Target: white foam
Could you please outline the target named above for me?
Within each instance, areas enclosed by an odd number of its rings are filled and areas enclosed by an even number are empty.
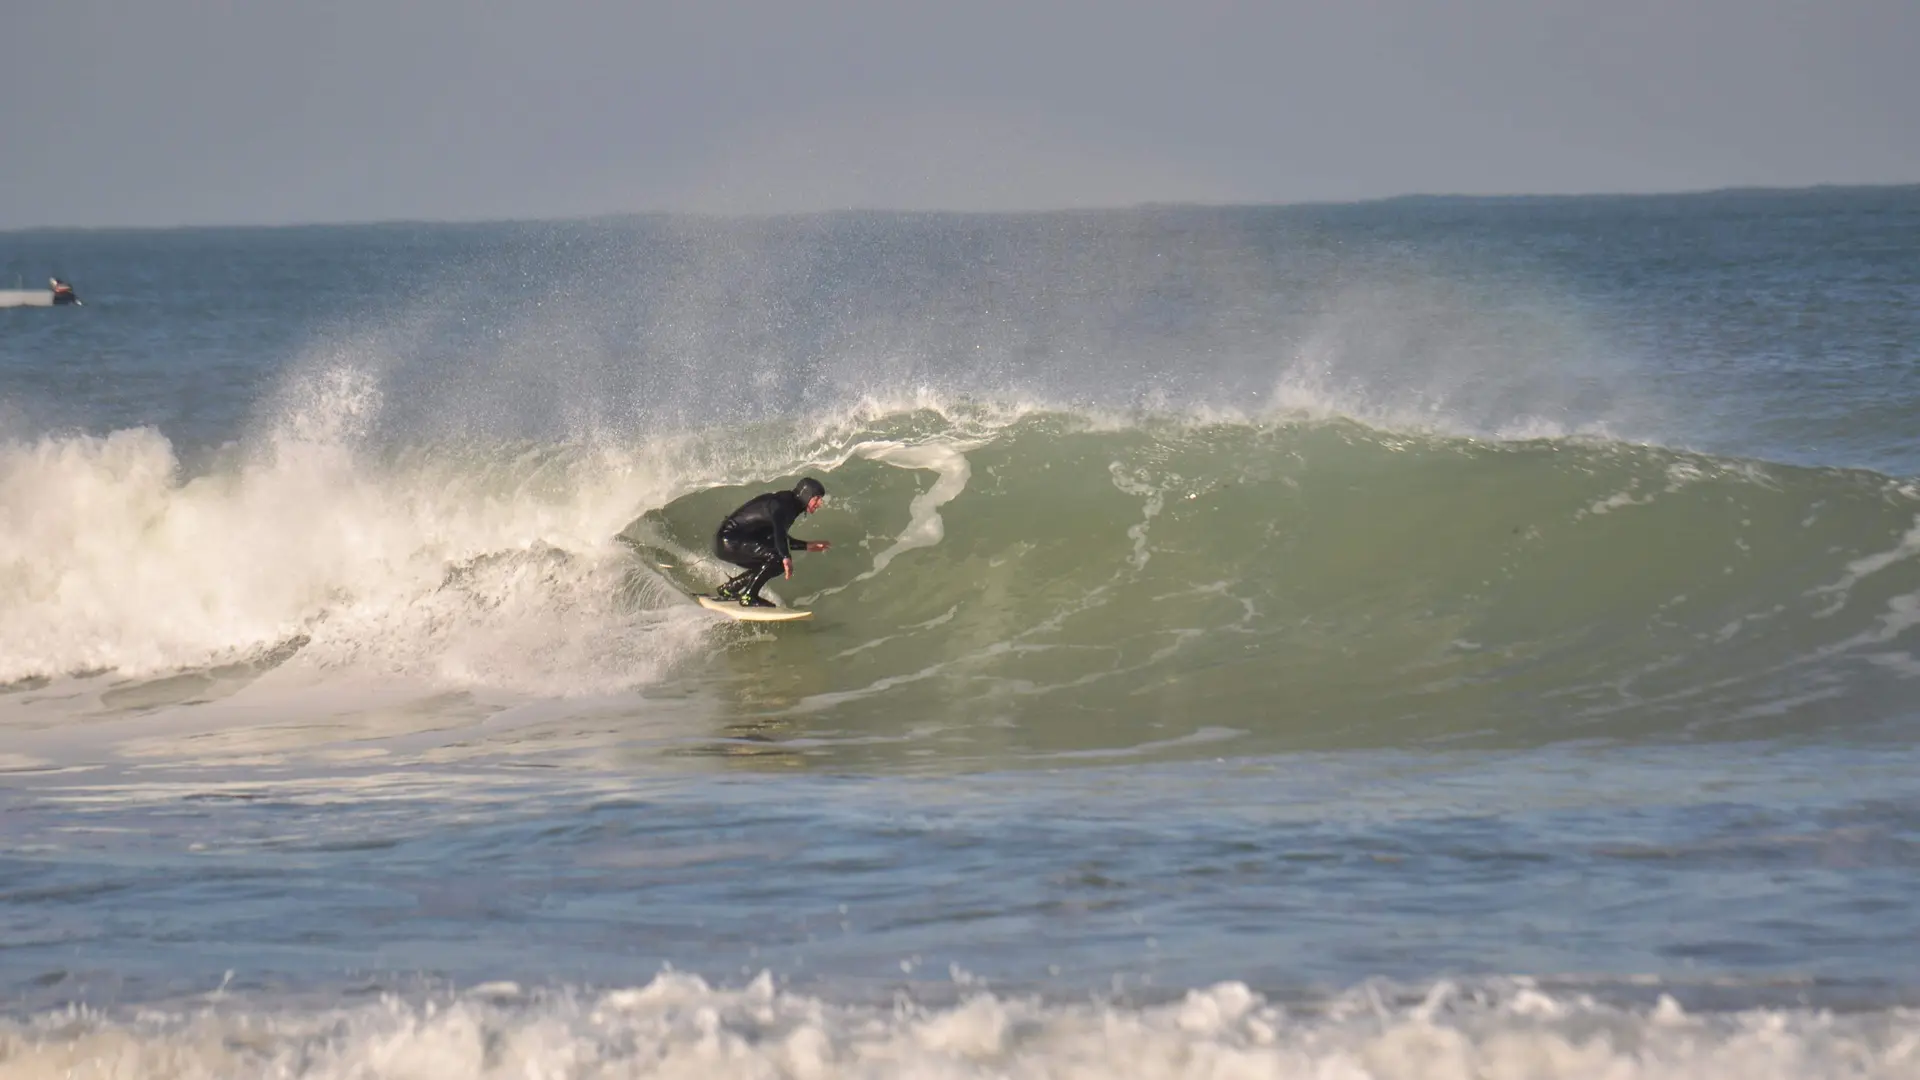
[[[1920,1073],[1920,1018],[1904,1009],[1843,1013],[1793,1008],[1695,1014],[1664,996],[1654,1006],[1621,1008],[1518,986],[1498,995],[1463,994],[1444,984],[1412,1005],[1388,1005],[1364,990],[1322,1007],[1289,1010],[1232,981],[1192,990],[1176,1001],[1145,1007],[1001,996],[963,986],[959,1001],[925,1006],[904,995],[889,1005],[848,1005],[781,990],[765,975],[738,989],[717,989],[690,975],[664,974],[641,988],[605,992],[533,992],[495,982],[461,995],[309,1009],[260,1007],[219,995],[207,1004],[111,1018],[79,1009],[0,1024],[0,1080],[41,1080],[52,1077],[253,1077],[445,1080],[468,1077],[623,1078],[841,1077],[1258,1078],[1574,1077],[1613,1080],[1818,1080],[1823,1077],[1909,1077]]]
[[[350,370],[328,370],[303,383],[254,452],[199,476],[184,478],[171,443],[151,428],[0,445],[0,681],[106,669],[133,676],[241,660],[296,637],[310,640],[299,661],[547,691],[630,685],[695,644],[699,631],[664,619],[637,623],[615,597],[627,556],[609,540],[639,507],[659,503],[671,480],[638,452],[611,453],[590,445],[562,446],[528,454],[465,453],[457,446],[380,458],[359,442],[380,402],[372,381]]]
[[[1849,562],[1843,575],[1838,581],[1809,590],[1809,596],[1831,595],[1833,599],[1828,605],[1816,613],[1816,617],[1830,617],[1845,607],[1855,586],[1867,578],[1920,554],[1920,517],[1916,517],[1914,525],[1888,550],[1861,557]]]
[[[1109,473],[1114,487],[1124,493],[1142,499],[1142,519],[1127,529],[1127,534],[1134,544],[1128,564],[1137,572],[1144,569],[1152,555],[1147,536],[1153,520],[1164,508],[1164,493],[1155,483],[1153,477],[1144,471],[1137,471],[1130,477],[1123,462],[1116,461],[1109,464]]]
[[[971,476],[970,464],[964,453],[973,444],[933,443],[914,445],[868,443],[858,450],[859,456],[905,468],[932,470],[937,476],[935,484],[909,501],[909,523],[890,546],[875,555],[872,568],[862,576],[869,577],[880,572],[898,555],[910,550],[932,546],[944,539],[944,521],[937,510],[963,492]]]
[[[890,545],[876,554],[870,567],[843,585],[825,589],[802,598],[800,603],[810,603],[822,596],[830,595],[881,573],[893,559],[908,551],[937,545],[944,537],[944,520],[938,510],[964,491],[971,476],[971,466],[965,453],[978,444],[970,440],[942,441],[912,444],[896,441],[869,441],[860,443],[850,450],[849,456],[870,459],[903,468],[933,471],[936,475],[935,483],[908,503],[909,521]]]

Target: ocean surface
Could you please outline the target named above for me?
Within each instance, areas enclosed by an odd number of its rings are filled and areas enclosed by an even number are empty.
[[[86,306],[0,310],[0,1079],[35,1077],[1725,1077],[1920,1077],[1920,187],[1596,198],[1415,199],[1337,206],[1134,209],[1022,215],[886,215],[0,233],[0,284],[67,277]],[[758,629],[701,611],[685,595],[722,577],[707,544],[727,510],[807,474],[831,495],[795,532],[831,543],[770,590],[814,619]]]

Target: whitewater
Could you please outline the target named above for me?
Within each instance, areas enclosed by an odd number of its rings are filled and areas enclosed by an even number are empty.
[[[1920,192],[1899,188],[1595,199],[1409,200],[1347,207],[1177,208],[1028,215],[896,215],[11,234],[1,266],[57,258],[89,306],[0,314],[0,1075],[249,1076],[1902,1076],[1919,1074],[1920,791],[1912,784],[1920,622]],[[810,622],[754,628],[706,614],[686,597],[726,576],[709,543],[725,512],[807,475],[827,484],[827,506],[796,531],[834,543],[770,589]]]

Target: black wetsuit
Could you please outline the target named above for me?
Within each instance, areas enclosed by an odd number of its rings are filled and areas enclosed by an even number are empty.
[[[760,590],[774,575],[783,571],[783,562],[795,550],[805,551],[810,542],[790,535],[787,529],[806,509],[806,502],[790,490],[762,494],[743,505],[722,521],[715,535],[714,552],[721,559],[744,568],[746,572],[731,579],[721,592],[722,597],[739,596],[757,599]]]

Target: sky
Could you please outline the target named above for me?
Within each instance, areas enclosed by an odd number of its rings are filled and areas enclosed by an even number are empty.
[[[854,208],[1006,210],[1176,202],[1276,203],[1361,200],[1404,194],[1548,194],[1920,182],[1920,3],[1913,0],[996,0],[674,0],[314,0],[0,0],[0,228],[554,218],[655,211],[750,214]]]

